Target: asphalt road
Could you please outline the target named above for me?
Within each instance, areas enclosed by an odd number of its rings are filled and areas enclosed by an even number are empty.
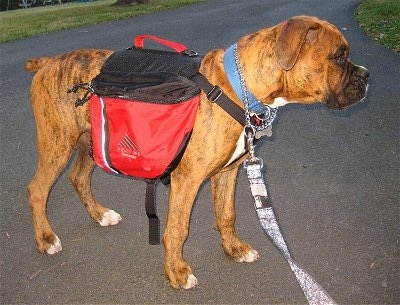
[[[237,232],[260,252],[260,260],[253,264],[237,264],[226,258],[220,246],[218,234],[212,228],[213,219],[208,182],[203,185],[193,211],[189,238],[185,247],[185,255],[199,281],[199,286],[191,291],[176,291],[170,287],[163,274],[163,247],[147,244],[147,220],[144,210],[144,183],[110,176],[96,169],[93,180],[95,196],[122,215],[124,221],[115,227],[103,228],[90,220],[64,174],[57,182],[51,194],[48,209],[49,218],[64,247],[62,252],[54,256],[39,254],[35,247],[25,188],[35,171],[36,159],[35,128],[29,102],[29,88],[32,75],[24,71],[24,61],[30,57],[56,54],[79,48],[99,48],[120,49],[130,46],[132,36],[141,33],[149,33],[181,42],[202,53],[215,48],[225,48],[243,35],[277,23],[293,15],[308,14],[329,20],[341,29],[351,44],[351,57],[355,63],[366,66],[371,72],[370,89],[367,101],[344,112],[336,112],[319,105],[307,106],[289,105],[279,110],[273,138],[262,142],[256,152],[266,163],[269,190],[284,234],[295,258],[328,292],[340,304],[400,304],[399,271],[399,103],[400,55],[373,43],[358,27],[353,15],[359,0],[320,1],[312,0],[246,0],[220,0],[207,2],[179,9],[102,25],[90,26],[0,45],[1,139],[1,229],[0,236],[1,258],[1,304],[135,304],[302,304],[307,303],[287,263],[266,237],[259,226],[243,170],[237,180]],[[160,184],[157,195],[161,222],[165,222],[168,189]]]

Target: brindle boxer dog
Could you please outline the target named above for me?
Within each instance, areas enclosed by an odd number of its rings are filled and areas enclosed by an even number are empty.
[[[121,220],[120,215],[97,202],[93,197],[90,185],[90,176],[95,165],[89,154],[91,129],[88,105],[76,108],[73,102],[80,96],[67,93],[67,89],[78,82],[90,82],[99,72],[101,67],[112,51],[106,50],[79,50],[57,56],[29,59],[26,64],[27,71],[37,72],[33,79],[31,89],[31,100],[37,127],[38,163],[36,174],[28,186],[28,195],[32,214],[35,237],[39,251],[54,254],[62,250],[60,241],[49,224],[46,213],[46,205],[50,189],[70,158],[75,147],[77,151],[77,157],[69,178],[90,216],[102,226],[115,225]],[[327,22],[313,17],[302,16],[292,18],[273,27],[260,30],[238,40],[238,55],[248,90],[263,103],[275,108],[288,103],[305,103],[321,102],[334,109],[343,109],[363,99],[367,90],[368,71],[363,67],[354,65],[349,59],[349,45],[337,28]],[[165,271],[173,287],[189,289],[197,285],[197,280],[182,253],[184,243],[188,235],[189,220],[193,202],[200,186],[205,180],[210,177],[215,216],[215,227],[220,232],[223,251],[236,262],[252,262],[258,259],[258,252],[238,237],[234,227],[235,218],[234,203],[235,180],[242,158],[226,167],[227,163],[231,158],[243,127],[217,105],[210,102],[202,92],[201,99],[192,136],[179,166],[172,172],[167,222],[163,239],[165,250]],[[234,93],[225,73],[223,62],[224,50],[214,50],[205,55],[200,70],[212,84],[218,85],[236,103],[243,107],[243,102]]]

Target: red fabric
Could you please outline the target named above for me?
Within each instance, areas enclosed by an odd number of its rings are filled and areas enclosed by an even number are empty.
[[[185,102],[177,104],[157,104],[111,98],[100,97],[93,95],[90,101],[90,108],[92,128],[92,135],[93,155],[97,164],[107,172],[118,172],[128,176],[152,179],[161,175],[174,159],[178,152],[184,138],[192,131],[199,100],[199,95]]]
[[[134,38],[134,46],[138,48],[144,48],[144,40],[147,39],[152,40],[168,47],[179,53],[184,52],[182,51],[188,50],[186,46],[180,43],[163,39],[152,35],[142,34],[144,35],[139,35]]]

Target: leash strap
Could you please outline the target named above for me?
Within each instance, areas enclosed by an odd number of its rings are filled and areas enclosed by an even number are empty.
[[[335,301],[331,298],[317,282],[303,269],[299,265],[292,257],[280,229],[273,209],[268,199],[268,196],[262,171],[263,165],[262,159],[255,157],[253,153],[251,157],[244,162],[244,168],[246,169],[247,175],[250,185],[251,192],[255,202],[255,209],[261,225],[264,231],[286,259],[290,266],[309,304],[314,305],[336,305]]]
[[[145,210],[149,221],[149,244],[154,245],[160,245],[160,221],[157,216],[156,205],[156,180],[145,180],[146,184]]]
[[[283,255],[289,264],[296,278],[298,283],[310,305],[321,305],[336,304],[335,302],[319,284],[302,268],[298,264],[291,256],[285,241],[282,235],[272,207],[256,209],[257,214],[261,225],[265,233],[266,233]]]

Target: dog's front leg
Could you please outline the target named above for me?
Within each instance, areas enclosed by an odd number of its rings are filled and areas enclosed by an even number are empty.
[[[246,243],[240,240],[237,235],[234,227],[235,219],[234,196],[238,167],[215,174],[211,178],[211,187],[213,199],[215,218],[215,227],[220,233],[222,246],[226,255],[227,255],[237,262],[253,262],[258,259],[258,255],[257,251],[253,249]]]
[[[171,286],[178,288],[190,289],[197,285],[197,280],[188,264],[183,257],[183,247],[188,235],[189,223],[192,206],[198,190],[203,181],[194,181],[184,175],[174,175],[175,171],[171,176],[171,184],[169,202],[167,221],[163,241],[165,249],[165,262],[164,266],[166,275],[169,278]]]

